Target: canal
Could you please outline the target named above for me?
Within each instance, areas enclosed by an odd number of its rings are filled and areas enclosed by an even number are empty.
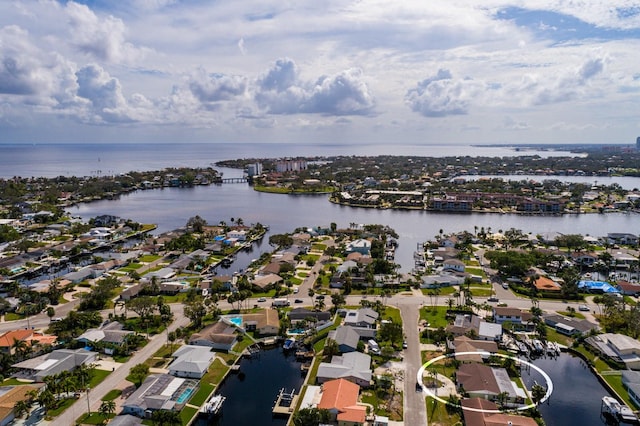
[[[545,371],[552,379],[554,388],[553,393],[548,401],[540,405],[539,409],[547,426],[565,426],[569,425],[596,426],[606,424],[600,417],[601,397],[611,394],[601,384],[582,359],[567,353],[563,353],[557,358],[539,358],[532,363]],[[531,372],[522,372],[522,377],[529,390],[533,386],[534,381],[546,387],[544,380],[540,374],[532,369]]]
[[[285,354],[280,346],[261,351],[257,357],[240,360],[240,371],[236,373],[230,373],[216,392],[226,397],[222,410],[222,415],[209,423],[205,420],[199,420],[199,426],[203,426],[209,424],[219,426],[260,425],[284,426],[287,422],[287,418],[272,416],[272,407],[280,389],[284,388],[288,391],[295,389],[299,394],[304,378],[300,371],[301,363],[297,362],[293,353]]]

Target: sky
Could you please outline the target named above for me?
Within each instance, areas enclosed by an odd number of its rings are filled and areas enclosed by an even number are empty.
[[[95,142],[216,142],[477,144],[564,143],[634,143],[640,132],[640,4],[635,0],[407,0],[392,2],[385,0],[241,0],[96,0],[92,1],[4,0],[0,2],[0,143]]]

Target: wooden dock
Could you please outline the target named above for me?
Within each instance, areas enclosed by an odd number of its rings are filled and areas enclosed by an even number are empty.
[[[283,387],[279,393],[272,411],[272,415],[284,416],[288,416],[292,414],[295,409],[299,395],[295,395],[295,389],[288,393]]]

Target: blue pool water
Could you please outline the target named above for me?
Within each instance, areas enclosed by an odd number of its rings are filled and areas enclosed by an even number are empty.
[[[179,404],[181,404],[185,402],[189,397],[192,393],[194,389],[192,388],[187,388],[178,398],[176,402]]]
[[[287,332],[288,334],[293,335],[297,335],[304,334],[306,330],[301,328],[297,329],[289,329]]]
[[[239,327],[243,326],[242,325],[242,317],[238,316],[237,317],[233,317],[229,318],[229,321],[235,325]]]

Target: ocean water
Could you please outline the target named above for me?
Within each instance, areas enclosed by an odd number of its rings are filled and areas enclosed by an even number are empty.
[[[0,144],[0,178],[10,178],[14,176],[32,177],[83,176],[107,176],[136,171],[158,170],[170,167],[207,167],[218,161],[243,158],[275,158],[299,156],[362,155],[409,155],[434,157],[457,156],[463,154],[468,156],[509,157],[521,155],[539,155],[543,157],[574,155],[565,151],[537,150],[527,151],[517,151],[511,147],[490,147],[447,145],[414,145],[400,144],[370,145],[322,144],[224,143],[208,144],[186,143],[161,144],[117,143],[110,144],[101,143],[97,144]]]

